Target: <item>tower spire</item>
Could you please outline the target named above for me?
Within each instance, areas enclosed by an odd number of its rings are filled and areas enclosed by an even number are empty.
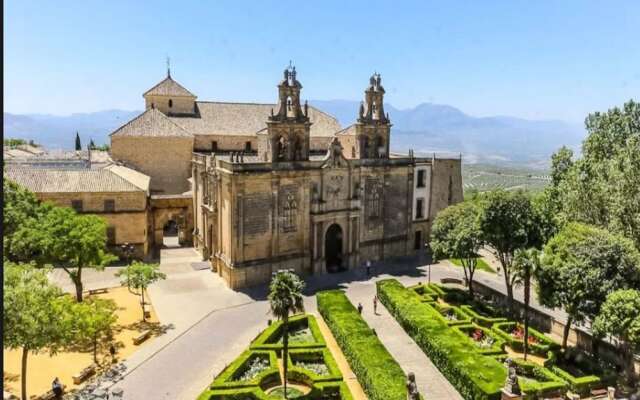
[[[170,57],[168,56],[166,57],[167,73],[167,77],[169,78],[171,77],[170,72]]]

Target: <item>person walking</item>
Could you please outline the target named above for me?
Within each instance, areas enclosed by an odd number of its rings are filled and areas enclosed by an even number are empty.
[[[371,274],[371,262],[372,261],[368,260],[366,262],[366,274],[368,278]]]
[[[373,302],[373,307],[375,316],[376,315],[378,315],[377,310],[377,301],[378,303],[377,295],[374,295]]]
[[[357,309],[358,309],[359,314],[362,314],[363,307],[361,303],[358,303]]]

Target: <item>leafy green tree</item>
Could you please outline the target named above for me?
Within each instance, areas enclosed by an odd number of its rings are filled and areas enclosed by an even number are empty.
[[[82,150],[81,142],[78,131],[77,133],[76,131],[75,146],[75,150],[78,151]]]
[[[603,227],[632,239],[635,243],[636,247],[640,249],[640,103],[629,101],[621,109],[615,108],[603,113],[597,112],[588,116],[585,122],[588,135],[582,146],[582,158],[566,166],[559,160],[554,160],[559,174],[553,176],[554,180],[553,185],[560,216],[563,220],[576,221]]]
[[[127,287],[134,294],[141,296],[141,303],[143,315],[143,321],[146,321],[145,310],[145,292],[150,285],[160,280],[166,279],[166,275],[159,271],[159,264],[148,264],[135,261],[132,264],[119,271],[116,275],[122,278],[121,284]]]
[[[640,254],[631,240],[596,227],[577,223],[569,223],[548,242],[544,249],[544,257],[537,276],[539,298],[542,304],[551,308],[562,307],[568,315],[563,337],[562,345],[566,348],[568,335],[572,323],[577,322],[581,323],[596,317],[608,293],[619,289],[640,288]]]
[[[20,145],[24,145],[28,143],[23,139],[11,138],[7,138],[3,140],[3,144],[6,146],[13,148],[14,148]]]
[[[106,343],[106,341],[113,337],[113,329],[117,320],[116,311],[117,307],[113,300],[96,298],[89,298],[88,300],[74,305],[72,311],[75,318],[73,324],[74,324],[75,340],[90,344],[92,348],[94,362],[98,363],[97,356],[98,348],[101,343]]]
[[[274,273],[269,288],[269,293],[268,297],[272,314],[279,319],[282,320],[283,338],[282,362],[284,370],[284,397],[287,398],[288,344],[288,325],[289,315],[304,311],[302,291],[304,288],[304,282],[292,271],[282,270]]]
[[[63,295],[62,291],[50,283],[47,278],[47,270],[38,268],[28,264],[17,264],[7,263],[4,268],[3,319],[3,348],[22,349],[21,374],[21,394],[23,400],[27,400],[27,363],[29,354],[35,354],[46,351],[53,355],[63,346],[69,343],[70,338],[72,315],[69,311],[74,301],[68,296]]]
[[[431,236],[431,247],[436,258],[455,258],[460,259],[469,288],[469,292],[473,297],[473,278],[477,264],[478,253],[484,243],[483,233],[479,225],[480,210],[476,202],[466,201],[456,205],[450,206],[438,213],[433,226]]]
[[[116,257],[108,253],[106,247],[107,238],[106,233],[107,224],[103,218],[95,215],[80,215],[70,208],[62,207],[50,207],[40,218],[31,220],[24,224],[16,231],[12,244],[15,252],[21,254],[25,257],[29,256],[40,264],[51,264],[64,270],[69,276],[76,288],[76,300],[81,303],[83,296],[82,272],[86,267],[101,270],[110,263],[116,260]]]
[[[13,235],[20,226],[30,219],[37,218],[39,210],[39,203],[35,195],[21,186],[5,177],[3,184],[3,198],[4,202],[3,207],[3,241],[4,247],[3,249],[5,257],[11,260],[18,261],[11,250],[11,246]]]
[[[483,232],[486,243],[492,247],[501,264],[507,292],[507,296],[510,308],[512,308],[513,300],[513,285],[516,278],[512,272],[513,260],[516,250],[533,247],[538,248],[542,246],[545,240],[544,233],[540,228],[543,222],[541,217],[528,197],[522,191],[510,192],[496,190],[482,197],[482,210],[480,216],[480,228]]]
[[[640,290],[629,289],[627,290],[618,290],[609,294],[593,324],[593,330],[595,334],[599,336],[612,335],[618,337],[622,343],[621,353],[625,360],[625,372],[627,383],[633,387],[637,385],[637,377],[635,372],[633,356],[634,350],[640,349]]]
[[[540,269],[542,253],[537,249],[531,248],[524,250],[520,249],[516,251],[513,264],[513,273],[516,278],[516,283],[521,283],[524,287],[524,359],[527,359],[529,343],[529,315],[531,284],[532,278],[536,276]]]

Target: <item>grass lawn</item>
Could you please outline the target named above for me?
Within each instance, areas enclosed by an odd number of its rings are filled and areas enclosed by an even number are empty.
[[[289,399],[293,399],[298,398],[304,396],[304,393],[294,387],[288,387],[287,390],[287,398]],[[269,395],[275,398],[280,399],[285,399],[284,394],[284,389],[283,387],[279,387],[269,393]]]
[[[476,269],[479,270],[483,270],[487,272],[493,273],[497,273],[496,272],[485,260],[481,258],[477,258],[477,265]],[[451,258],[448,261],[457,266],[462,267],[462,263],[461,263],[460,259]]]

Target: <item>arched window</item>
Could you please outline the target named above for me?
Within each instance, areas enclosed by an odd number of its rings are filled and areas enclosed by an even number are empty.
[[[287,143],[285,138],[283,137],[279,137],[275,144],[276,144],[276,153],[275,151],[277,161],[282,161],[286,160],[287,156]]]
[[[361,158],[368,158],[369,156],[369,141],[367,137],[364,137],[363,140],[363,150],[361,154]]]
[[[168,108],[172,108],[173,104],[172,99],[169,99],[168,105],[170,107]]]
[[[356,151],[354,146],[352,146],[351,151],[352,158],[356,158]]]
[[[291,232],[296,230],[297,208],[297,203],[295,197],[293,193],[288,193],[283,209],[283,230],[286,232]]]

